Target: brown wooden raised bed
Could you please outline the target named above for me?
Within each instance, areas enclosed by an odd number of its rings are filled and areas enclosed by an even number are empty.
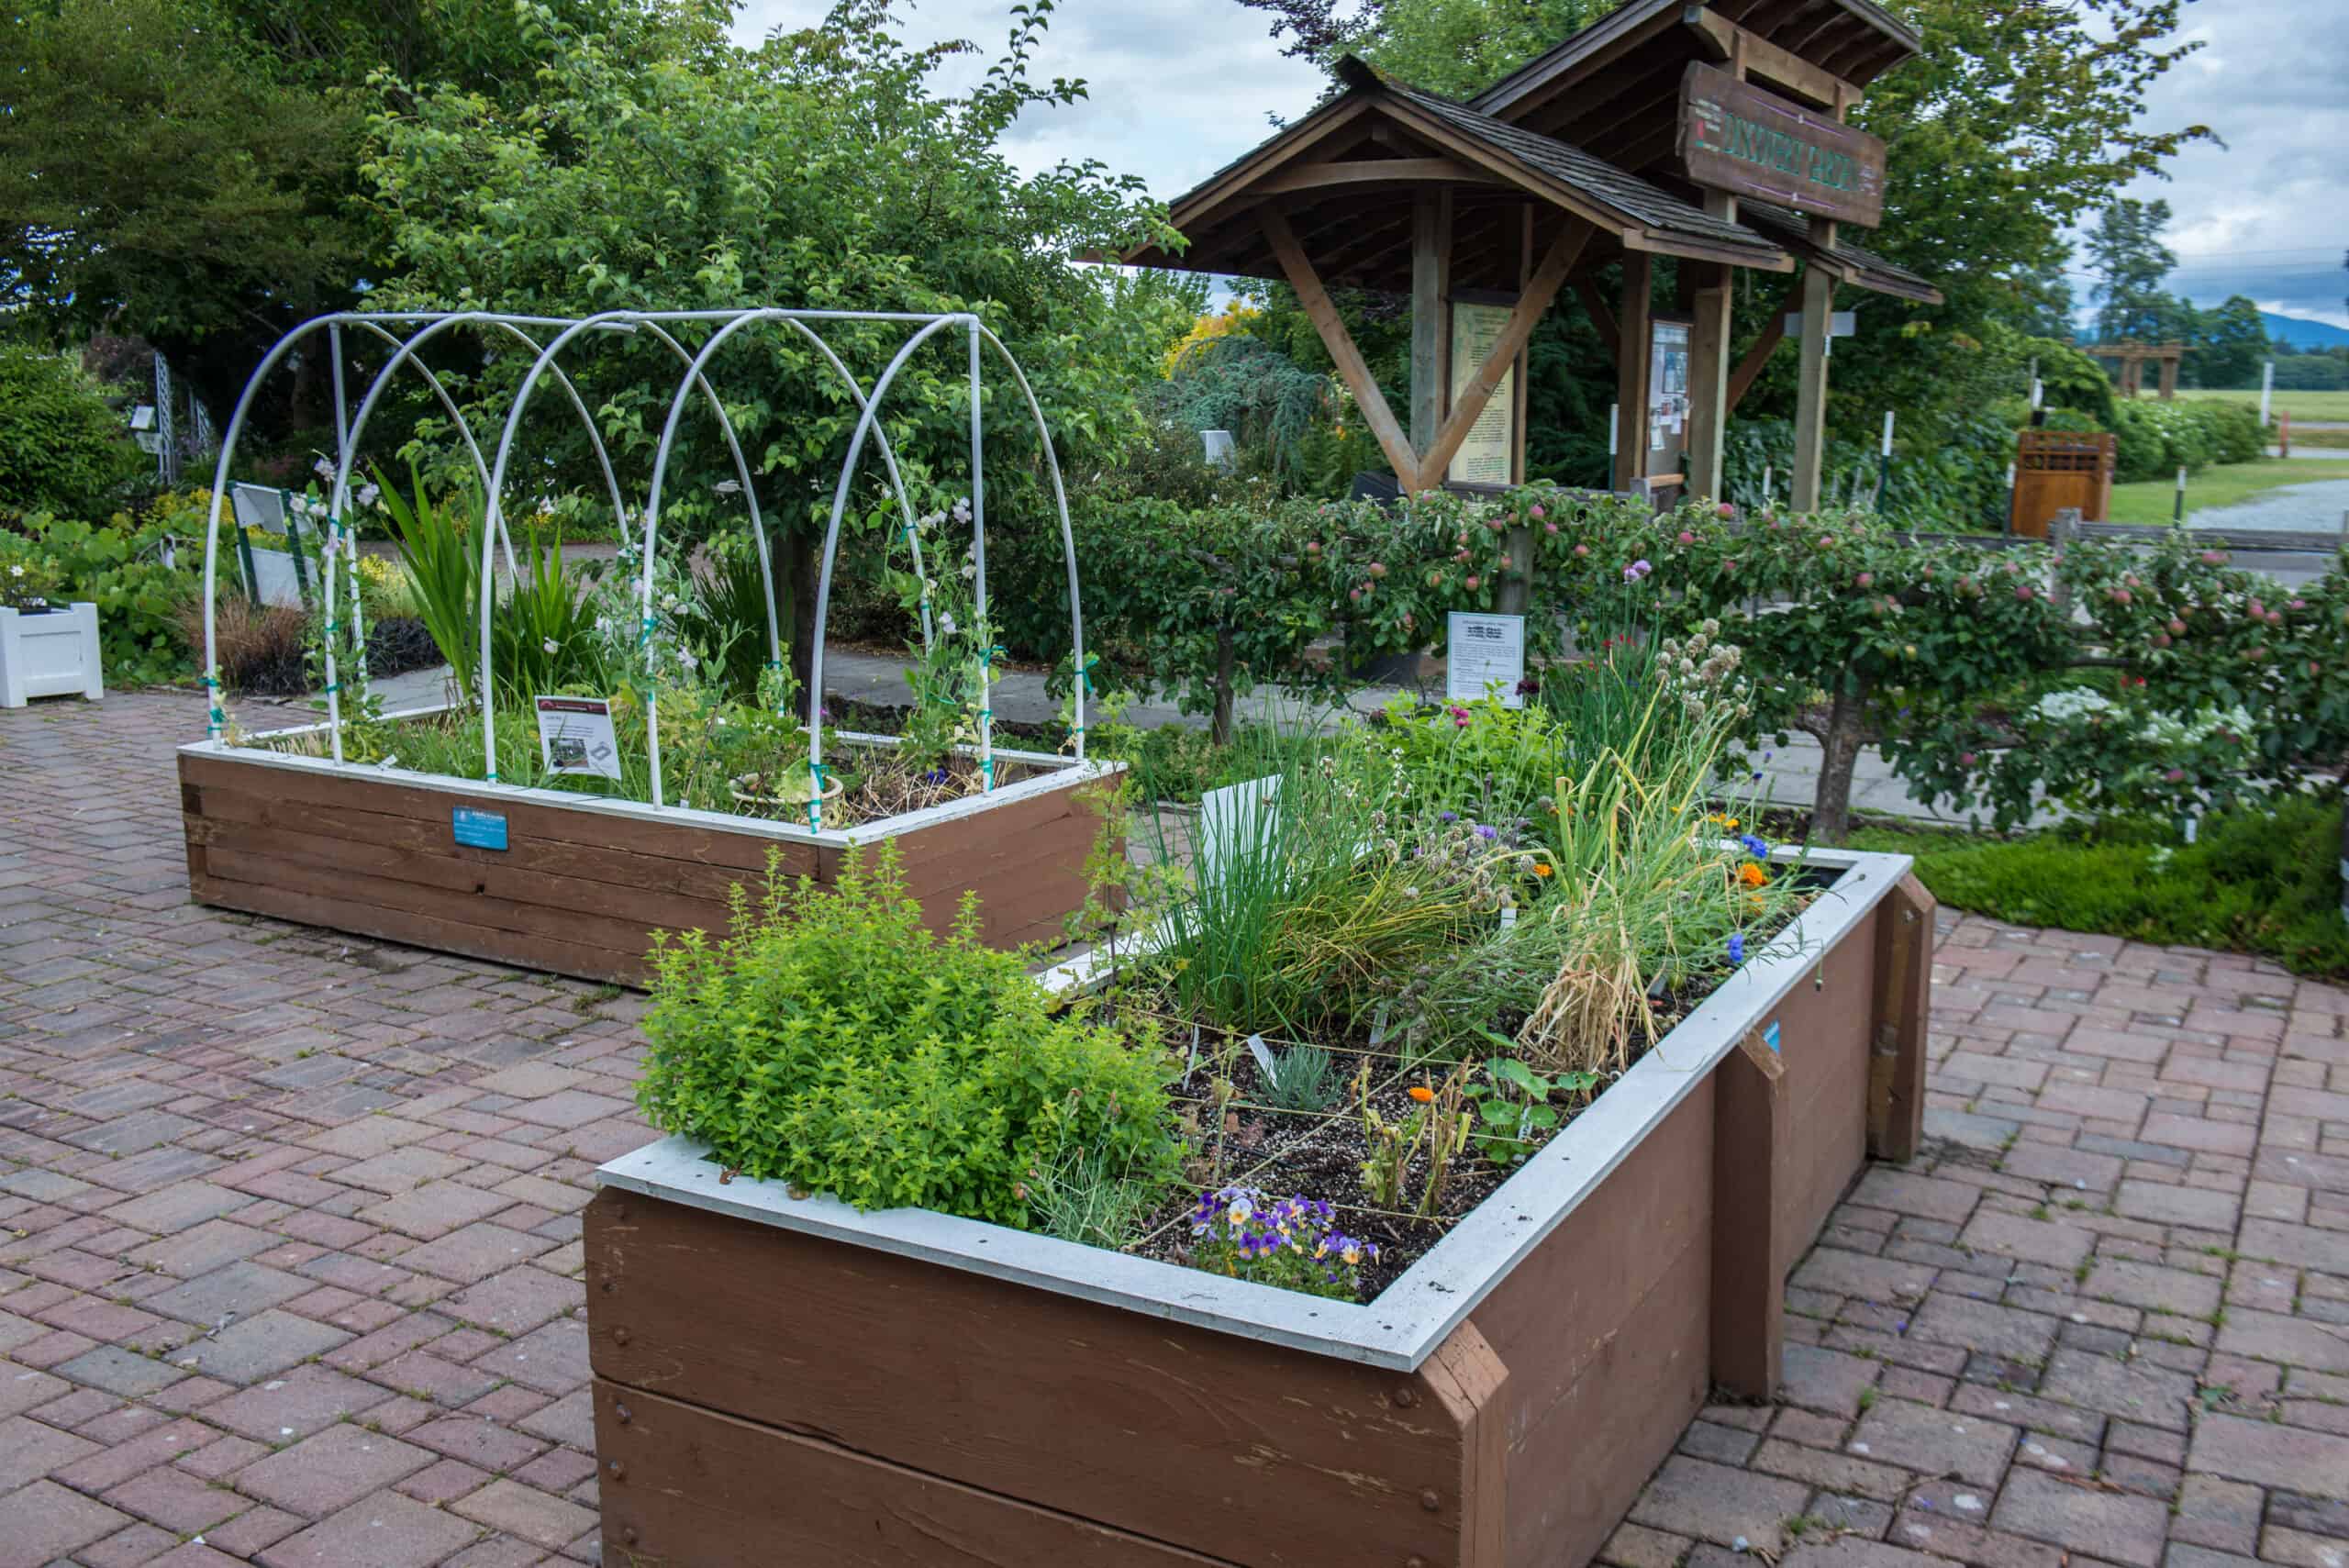
[[[197,902],[598,981],[640,984],[655,931],[729,930],[729,888],[762,877],[772,853],[786,874],[833,880],[850,844],[896,844],[910,888],[937,929],[951,923],[964,891],[980,895],[984,940],[999,947],[1054,940],[1087,894],[1085,866],[1103,821],[1080,793],[1119,766],[998,751],[1038,771],[988,795],[845,830],[813,831],[788,824],[394,771],[206,741],[182,748],[179,763],[191,891]],[[455,842],[452,814],[463,809],[504,817],[508,846],[499,851]]]
[[[1379,1297],[1365,1306],[1330,1302],[923,1211],[867,1212],[720,1173],[691,1141],[674,1138],[604,1166],[584,1235],[604,1543],[610,1562],[674,1565],[1219,1564],[1265,1568],[1572,1568],[1591,1559],[1712,1389],[1766,1398],[1777,1383],[1782,1282],[1868,1156],[1909,1159],[1919,1137],[1932,906],[1899,856],[1846,855],[1836,885]]]

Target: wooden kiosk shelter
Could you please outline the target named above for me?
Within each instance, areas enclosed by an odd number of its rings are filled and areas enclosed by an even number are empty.
[[[1867,0],[1631,0],[1465,103],[1419,91],[1349,56],[1338,64],[1341,92],[1173,203],[1171,221],[1190,243],[1179,252],[1152,245],[1126,255],[1131,264],[1286,280],[1295,288],[1404,490],[1515,484],[1524,480],[1524,347],[1544,311],[1569,291],[1618,361],[1616,489],[1719,495],[1723,424],[1785,334],[1802,346],[1793,501],[1812,507],[1820,494],[1834,293],[1841,284],[1929,305],[1942,298],[1927,281],[1842,239],[1842,225],[1875,226],[1883,209],[1884,146],[1842,123],[1867,83],[1921,48],[1916,34]],[[1412,328],[1408,422],[1391,411],[1328,295],[1340,285],[1409,295]],[[1787,273],[1804,269],[1746,354],[1732,365],[1731,267]],[[1678,258],[1679,297],[1658,305],[1654,257]],[[1596,274],[1620,261],[1623,286],[1609,303]]]
[[[2158,395],[2163,402],[2175,401],[2184,345],[2182,341],[2156,344],[2116,342],[2087,345],[2081,350],[2092,358],[2118,361],[2116,395],[2130,401],[2138,397],[2143,390],[2144,369],[2149,361],[2159,364]]]

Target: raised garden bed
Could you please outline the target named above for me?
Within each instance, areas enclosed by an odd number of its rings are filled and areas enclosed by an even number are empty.
[[[1909,1159],[1919,1137],[1932,906],[1898,855],[1813,853],[1832,883],[1534,1154],[1366,1303],[1334,1300],[925,1210],[855,1208],[722,1171],[695,1141],[672,1138],[605,1165],[584,1229],[605,1542],[621,1560],[651,1562],[1250,1564],[1250,1568],[1579,1564],[1593,1555],[1713,1386],[1766,1398],[1777,1384],[1782,1280],[1866,1158]]]
[[[810,830],[804,824],[416,773],[274,749],[271,742],[300,747],[322,728],[306,726],[234,745],[213,740],[183,747],[179,763],[192,894],[197,902],[594,980],[639,984],[654,932],[729,931],[730,889],[763,878],[773,855],[785,874],[832,881],[849,845],[896,842],[909,879],[942,929],[966,890],[982,898],[984,940],[1000,947],[1055,940],[1089,890],[1084,868],[1102,825],[1079,792],[1119,771],[1118,764],[997,750],[1023,775],[993,790],[848,828]],[[851,747],[887,748],[888,737],[839,736]]]

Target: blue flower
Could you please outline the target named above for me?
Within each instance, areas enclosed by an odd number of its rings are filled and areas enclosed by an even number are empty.
[[[1728,940],[1728,961],[1733,966],[1742,965],[1745,959],[1745,946],[1742,933],[1731,933]]]
[[[1770,848],[1766,842],[1753,834],[1744,834],[1740,836],[1740,842],[1748,853],[1757,859],[1766,859],[1770,852]]]
[[[1438,816],[1441,822],[1449,824],[1458,821],[1457,813],[1447,809],[1440,812]]]
[[[1495,839],[1497,835],[1497,829],[1490,825],[1479,825],[1475,830],[1478,837],[1482,840],[1489,841]]]

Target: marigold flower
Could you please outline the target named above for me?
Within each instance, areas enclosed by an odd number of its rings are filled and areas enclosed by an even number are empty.
[[[1431,1087],[1422,1084],[1410,1086],[1408,1092],[1410,1098],[1420,1103],[1430,1103],[1435,1096],[1435,1091]]]
[[[1745,885],[1757,888],[1765,884],[1769,879],[1766,872],[1758,863],[1749,862],[1741,868],[1737,874],[1738,880]]]
[[[1553,868],[1546,863],[1537,863],[1533,869],[1535,874],[1539,877],[1546,878],[1553,875]]]

